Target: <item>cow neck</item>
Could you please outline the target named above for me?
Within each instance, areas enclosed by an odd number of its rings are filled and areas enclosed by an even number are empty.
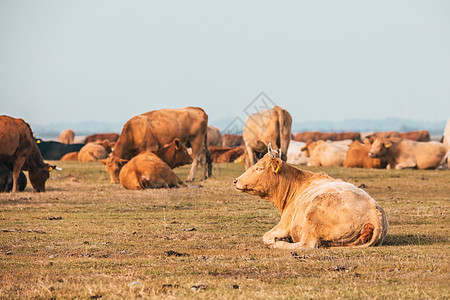
[[[157,156],[167,164],[173,169],[174,168],[167,160],[166,162],[167,155],[166,155],[170,148],[168,147],[164,147],[153,151]]]
[[[398,150],[399,143],[396,142],[392,142],[391,148],[390,146],[385,153],[386,162],[387,161],[389,165],[390,163],[391,168],[395,168],[395,164],[398,159],[399,153],[400,153]],[[396,157],[394,153],[398,153]]]
[[[277,175],[278,181],[275,187],[271,191],[268,196],[269,200],[278,208],[282,215],[285,210],[299,195],[304,188],[304,185],[308,180],[314,173],[303,171],[283,163],[283,170]]]
[[[35,168],[42,167],[44,166],[44,162],[41,154],[38,148],[36,143],[33,143],[31,147],[32,147],[32,149],[25,162],[22,169],[27,171],[31,171]]]

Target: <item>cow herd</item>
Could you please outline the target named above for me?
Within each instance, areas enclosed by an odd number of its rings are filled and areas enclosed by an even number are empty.
[[[449,136],[444,135],[443,142],[431,141],[428,131],[419,131],[406,133],[388,132],[379,132],[363,137],[356,132],[334,133],[308,132],[291,134],[292,116],[278,105],[270,109],[264,109],[248,117],[242,135],[222,134],[218,129],[208,124],[208,116],[203,109],[196,107],[155,110],[133,117],[124,124],[121,134],[98,134],[87,137],[83,143],[74,144],[74,132],[68,129],[60,134],[59,143],[35,139],[31,128],[25,121],[7,116],[0,116],[0,191],[22,191],[26,185],[26,177],[22,171],[28,171],[30,183],[37,192],[45,192],[45,183],[51,171],[58,168],[43,160],[75,160],[84,162],[99,161],[103,163],[112,183],[120,183],[124,188],[133,190],[144,189],[182,187],[194,180],[197,167],[201,165],[201,181],[212,175],[212,163],[245,163],[246,172],[232,182],[236,190],[256,195],[272,202],[280,211],[281,219],[278,225],[264,235],[263,242],[271,248],[298,249],[332,246],[364,247],[381,244],[388,231],[387,217],[382,208],[364,191],[351,184],[334,179],[322,173],[307,172],[296,168],[290,164],[317,166],[341,166],[349,168],[434,169],[449,169]],[[176,175],[173,169],[186,164],[192,164],[185,182]]]

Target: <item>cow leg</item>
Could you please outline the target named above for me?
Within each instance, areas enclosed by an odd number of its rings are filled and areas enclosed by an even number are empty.
[[[269,245],[269,248],[274,249],[296,250],[305,250],[317,248],[318,243],[320,239],[311,239],[307,241],[302,241],[295,243],[290,243],[283,241],[278,241],[274,243]]]
[[[246,149],[248,156],[248,160],[246,162],[246,169],[247,169],[254,165],[255,164],[255,160],[254,155],[252,148],[246,145]]]
[[[291,236],[291,232],[290,223],[292,219],[292,215],[290,214],[284,214],[286,215],[282,215],[282,217],[279,223],[272,229],[264,234],[263,239],[264,244],[269,245],[275,243],[276,239],[280,239],[289,237]]]
[[[19,192],[19,186],[18,184],[20,173],[26,158],[24,157],[19,157],[21,158],[17,158],[14,164],[13,171],[13,186],[11,191],[14,192]]]
[[[195,139],[191,141],[193,163],[192,161],[191,169],[189,173],[186,181],[188,182],[192,182],[195,178],[195,174],[199,161],[202,165],[202,179],[206,179],[207,170],[206,163],[206,154],[204,150],[204,137],[205,136],[201,135],[195,138]]]

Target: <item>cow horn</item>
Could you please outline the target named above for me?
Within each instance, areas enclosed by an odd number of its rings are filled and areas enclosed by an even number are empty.
[[[268,152],[270,157],[272,158],[276,158],[275,154],[273,152],[273,148],[271,142],[269,142],[268,147]]]

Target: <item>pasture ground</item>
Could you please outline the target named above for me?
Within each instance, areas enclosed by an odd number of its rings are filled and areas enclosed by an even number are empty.
[[[253,196],[235,191],[231,180],[243,172],[243,166],[230,164],[214,165],[214,177],[202,183],[203,187],[162,190],[130,191],[109,183],[109,178],[101,163],[55,162],[63,171],[52,173],[47,185],[47,193],[33,193],[29,183],[26,192],[14,194],[6,193],[0,194],[0,299],[54,298],[94,299],[141,298],[164,299],[182,298],[207,299],[307,299],[328,298],[340,299],[447,298],[450,294],[450,240],[449,235],[450,171],[406,171],[300,167],[315,171],[324,171],[330,175],[363,187],[385,210],[390,224],[390,229],[383,246],[363,249],[321,249],[293,252],[267,249],[262,242],[262,235],[279,222],[279,213],[271,203]],[[186,178],[189,167],[175,169],[182,179]]]

